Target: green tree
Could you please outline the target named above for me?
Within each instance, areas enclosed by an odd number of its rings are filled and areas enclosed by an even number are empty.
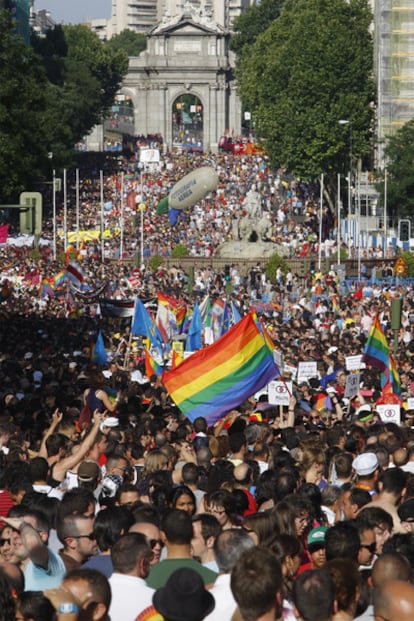
[[[134,32],[126,28],[124,31],[108,40],[105,45],[113,51],[116,52],[120,50],[124,51],[129,57],[137,56],[147,48],[147,37],[143,34]]]
[[[48,165],[48,155],[50,148],[47,102],[47,79],[30,47],[26,46],[15,32],[10,13],[6,11],[0,11],[0,203],[16,202],[20,192],[31,187],[32,183],[42,174],[42,170]]]
[[[233,29],[235,33],[230,40],[230,47],[240,58],[244,52],[249,53],[251,45],[255,42],[256,38],[269,27],[274,20],[279,17],[284,0],[262,0],[260,4],[256,4],[250,7],[234,20]]]
[[[71,120],[78,126],[84,125],[83,133],[91,129],[102,117],[113,103],[116,94],[120,87],[123,78],[128,68],[128,56],[123,50],[113,50],[105,45],[96,34],[92,32],[85,26],[80,25],[74,26],[64,26],[64,32],[68,50],[66,58],[66,79],[63,94],[65,100],[66,96],[70,102]],[[78,114],[82,115],[76,122],[75,118]]]
[[[49,30],[44,39],[33,37],[33,45],[46,71],[50,81],[47,91],[51,149],[54,166],[59,168],[69,164],[74,145],[97,124],[101,123],[113,101],[128,67],[128,57],[124,51],[107,48],[97,35],[83,25],[70,25]]]
[[[61,86],[64,84],[65,72],[65,59],[67,55],[67,44],[62,26],[57,25],[52,29],[48,29],[46,35],[41,37],[33,34],[31,38],[31,45],[34,50],[40,57],[48,78],[51,83]]]
[[[285,259],[282,258],[279,254],[275,253],[268,260],[265,266],[265,272],[268,279],[272,282],[274,282],[276,278],[276,273],[278,268],[280,267],[285,275],[288,270],[288,265]]]
[[[161,256],[157,255],[153,255],[150,259],[148,264],[151,270],[155,272],[157,271],[164,262],[164,260]]]
[[[8,11],[0,11],[0,200],[4,202],[16,202],[19,191],[32,188],[35,181],[50,177],[52,164],[55,168],[70,164],[74,144],[100,122],[112,104],[128,67],[128,55],[122,50],[115,50],[104,45],[95,33],[83,26],[59,26],[49,31],[44,39],[32,37],[32,47],[25,45],[16,33]],[[54,154],[52,162],[49,158],[50,153]]]
[[[406,272],[403,277],[410,278],[414,277],[414,255],[411,251],[406,251],[401,254],[401,256],[405,261],[407,268]]]
[[[414,121],[410,121],[400,128],[394,136],[390,137],[387,145],[385,149],[385,155],[387,162],[388,183],[387,186],[387,207],[388,213],[391,217],[412,216],[414,203],[414,170],[413,166],[414,156]],[[378,189],[382,196],[383,202],[384,185],[380,184]]]
[[[333,196],[336,173],[348,170],[351,133],[354,160],[370,152],[370,132],[373,115],[374,84],[372,78],[373,52],[370,28],[372,17],[367,0],[287,0],[280,15],[262,35],[258,36],[249,53],[242,56],[236,66],[240,95],[244,104],[252,111],[257,133],[265,139],[267,151],[273,163],[286,166],[300,178],[311,180],[324,173]],[[345,126],[338,123],[342,118],[350,121],[351,125]]]
[[[182,244],[178,244],[172,249],[171,253],[171,257],[174,258],[180,258],[185,256],[189,256],[189,252],[187,248],[187,247]]]

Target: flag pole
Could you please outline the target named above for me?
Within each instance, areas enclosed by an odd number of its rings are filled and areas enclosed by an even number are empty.
[[[120,255],[119,260],[122,261],[123,255],[123,247],[124,225],[124,174],[122,171],[121,176],[121,201],[120,203],[121,207],[120,230]]]
[[[67,171],[65,168],[63,171],[63,191],[64,213],[64,249],[66,252],[67,242]]]
[[[78,252],[79,248],[79,168],[77,168],[76,171],[76,249]]]
[[[101,258],[102,264],[104,261],[104,199],[103,176],[103,170],[100,170],[100,191],[101,213]]]
[[[129,338],[126,347],[124,359],[124,366],[126,369],[130,350],[131,352],[132,337],[132,333],[130,330]]]

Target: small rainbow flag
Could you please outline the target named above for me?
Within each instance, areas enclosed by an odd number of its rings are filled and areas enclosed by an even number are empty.
[[[339,316],[340,314],[340,308],[338,300],[336,295],[333,295],[331,299],[333,310],[335,312],[336,316]]]
[[[157,362],[151,354],[147,348],[145,351],[145,373],[148,379],[149,379],[154,375],[158,376],[163,374],[163,369],[161,365],[157,363]]]
[[[316,397],[315,401],[314,406],[317,411],[320,411],[324,409],[332,410],[333,409],[332,402],[330,396],[324,393],[319,393]]]
[[[362,358],[362,361],[368,364],[382,372],[389,368],[389,348],[377,314],[374,320],[367,340]]]
[[[51,280],[53,281],[53,286],[56,288],[62,284],[66,279],[66,274],[65,270],[61,270],[61,271],[54,275]]]
[[[397,367],[391,353],[389,355],[389,366],[381,375],[381,385],[383,394],[389,394],[391,393],[399,395],[401,394],[401,386],[400,379]]]

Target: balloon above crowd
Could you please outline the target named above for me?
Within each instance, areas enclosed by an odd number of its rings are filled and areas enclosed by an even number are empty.
[[[217,172],[211,167],[204,166],[194,170],[186,175],[175,184],[168,196],[159,202],[157,209],[157,214],[168,213],[171,225],[174,225],[178,217],[180,211],[191,208],[196,203],[211,192],[216,190],[218,185],[219,180]]]

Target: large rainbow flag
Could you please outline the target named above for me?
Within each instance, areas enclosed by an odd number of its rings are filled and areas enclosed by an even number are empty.
[[[163,372],[163,382],[175,403],[191,422],[200,416],[204,417],[210,426],[278,376],[279,371],[273,359],[273,355],[251,315],[248,314],[222,336],[212,344],[196,352],[181,363],[176,369]]]

